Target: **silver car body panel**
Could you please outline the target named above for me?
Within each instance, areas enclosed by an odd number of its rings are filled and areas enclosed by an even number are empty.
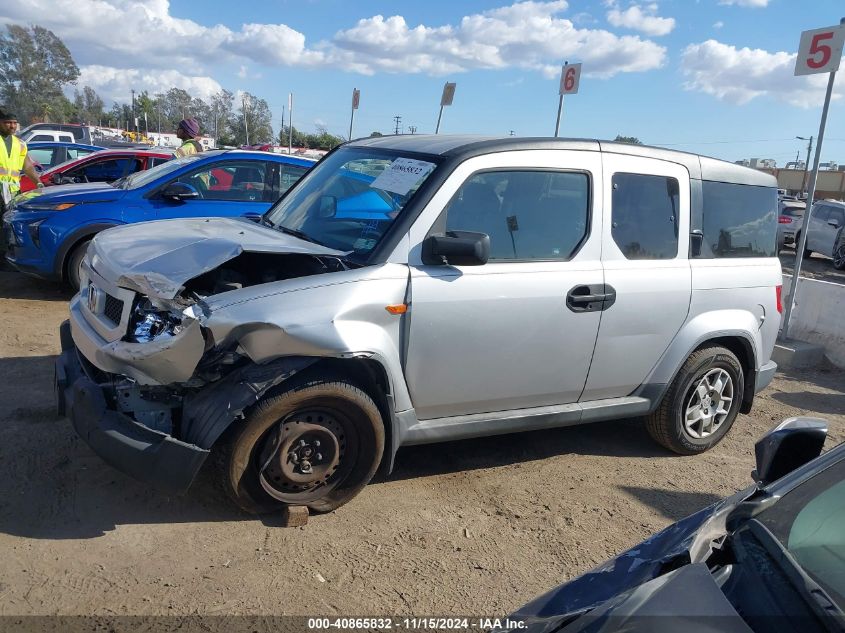
[[[413,225],[410,242],[416,246],[408,256],[411,268],[411,307],[405,375],[418,418],[425,419],[575,403],[581,395],[589,368],[601,312],[572,313],[566,306],[566,293],[579,284],[603,284],[601,256],[602,189],[601,156],[598,152],[570,151],[524,151],[489,154],[465,160],[452,174]],[[592,188],[589,236],[571,261],[494,261],[482,266],[433,266],[423,264],[419,247],[453,195],[469,176],[481,171],[504,169],[566,170],[589,173]]]

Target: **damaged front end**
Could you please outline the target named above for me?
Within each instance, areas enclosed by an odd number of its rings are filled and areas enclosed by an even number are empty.
[[[227,427],[270,389],[317,361],[318,357],[282,356],[257,365],[239,346],[236,337],[216,342],[203,301],[207,297],[261,283],[343,269],[338,258],[300,253],[261,253],[230,251],[231,259],[208,270],[183,271],[184,279],[172,275],[165,280],[158,273],[110,275],[115,283],[97,271],[96,262],[104,263],[95,244],[83,267],[83,285],[70,304],[70,319],[61,326],[62,352],[56,363],[56,391],[58,412],[69,417],[80,436],[108,463],[135,478],[174,491],[187,490],[213,445]]]

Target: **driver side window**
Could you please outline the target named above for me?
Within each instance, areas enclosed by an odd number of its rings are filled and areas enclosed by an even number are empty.
[[[266,164],[256,161],[232,161],[208,166],[180,177],[178,181],[192,186],[198,191],[200,199],[226,201],[265,202],[265,196],[270,194],[269,188],[266,181]]]

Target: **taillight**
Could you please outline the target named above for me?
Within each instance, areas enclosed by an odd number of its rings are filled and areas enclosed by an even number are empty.
[[[778,313],[783,314],[782,295],[782,285],[776,285],[776,301],[777,309]]]
[[[779,216],[778,223],[781,224],[789,224],[793,221],[792,220],[789,216],[780,215],[782,216]]]

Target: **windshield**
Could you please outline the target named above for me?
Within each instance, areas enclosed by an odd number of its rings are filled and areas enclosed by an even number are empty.
[[[266,214],[265,221],[275,228],[342,251],[365,256],[373,250],[397,217],[434,170],[440,158],[427,156],[410,158],[398,152],[363,148],[343,148],[330,155],[309,172],[301,181]]]
[[[189,164],[203,157],[201,153],[187,156],[170,160],[145,171],[138,171],[112,184],[124,189],[136,189],[146,185],[162,176],[172,173]]]

